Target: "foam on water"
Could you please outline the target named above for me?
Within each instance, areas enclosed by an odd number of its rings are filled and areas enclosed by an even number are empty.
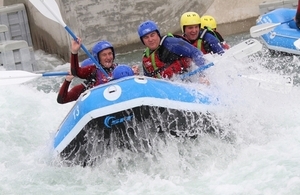
[[[178,139],[168,140],[167,144],[157,142],[159,150],[154,153],[138,154],[127,151],[118,151],[95,167],[64,167],[52,154],[52,141],[57,128],[70,109],[73,103],[62,105],[57,104],[56,99],[58,86],[62,81],[62,77],[48,78],[40,78],[29,83],[16,86],[0,86],[0,170],[1,174],[0,183],[0,194],[226,194],[298,194],[300,190],[300,151],[300,119],[300,90],[295,86],[290,93],[275,92],[259,87],[256,81],[240,77],[239,74],[253,74],[257,72],[266,73],[270,71],[260,66],[261,60],[250,60],[246,59],[239,61],[227,58],[204,72],[210,81],[210,86],[204,86],[198,83],[190,85],[218,99],[217,104],[213,106],[216,115],[224,127],[234,133],[235,137],[234,142],[230,142],[205,135],[198,139],[184,140]],[[65,64],[57,68],[66,69],[69,65]]]

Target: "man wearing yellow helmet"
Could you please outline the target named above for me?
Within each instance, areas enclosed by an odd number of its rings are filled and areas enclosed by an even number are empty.
[[[191,44],[200,49],[204,54],[211,53],[215,53],[220,54],[224,53],[224,51],[219,40],[213,35],[209,33],[204,33],[202,32],[200,27],[201,21],[200,16],[195,12],[185,12],[181,17],[180,22],[180,26],[184,37],[189,40]]]
[[[225,49],[229,49],[230,47],[226,42],[221,35],[216,29],[217,29],[217,25],[216,21],[212,16],[208,15],[205,15],[201,17],[201,29],[204,29],[201,31],[206,33],[206,32],[210,33],[216,37],[220,42],[224,50]]]

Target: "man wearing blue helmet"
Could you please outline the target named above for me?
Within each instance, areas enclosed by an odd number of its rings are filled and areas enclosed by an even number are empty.
[[[90,66],[85,67],[81,67],[79,66],[78,57],[78,52],[80,48],[81,44],[81,39],[79,38],[76,40],[72,40],[71,47],[71,71],[72,75],[76,76],[82,79],[90,79],[92,76],[94,80],[94,86],[96,86],[100,84],[106,83],[109,81],[103,73],[93,64]],[[114,49],[111,43],[107,41],[99,41],[93,46],[92,50],[92,54],[93,56],[98,62],[102,67],[106,73],[107,73],[110,77],[113,70],[113,69],[118,65],[114,63],[115,55]]]
[[[72,40],[71,45],[71,71],[70,75],[66,76],[66,79],[61,87],[57,97],[57,102],[62,104],[77,100],[80,95],[85,91],[95,86],[109,82],[108,78],[101,72],[91,60],[92,59],[87,59],[83,61],[81,67],[79,65],[78,54],[81,44],[81,38],[77,38],[77,40]],[[107,41],[99,41],[93,46],[92,51],[93,56],[99,63],[109,76],[111,76],[113,71],[117,64],[114,64],[115,55],[113,46]],[[76,76],[82,79],[86,80],[80,84],[75,86],[69,91],[68,90],[70,84],[75,75]]]
[[[98,85],[105,83],[109,81],[101,71],[99,71],[91,59],[89,58],[83,61],[79,67],[78,58],[78,51],[80,47],[81,41],[79,37],[77,41],[72,40],[72,45],[71,50],[72,48],[71,61],[71,71],[70,75],[67,75],[64,82],[61,87],[57,97],[57,102],[62,104],[77,100],[80,95],[86,90]],[[117,66],[117,64],[114,64],[115,55],[113,46],[109,42],[105,41],[100,41],[96,43],[92,49],[92,53],[94,57],[99,63],[109,76],[112,76],[114,70]],[[72,79],[76,76],[82,79],[86,80],[80,84],[75,86],[69,91],[68,90]],[[131,67],[135,70],[134,74],[138,74],[138,70],[136,66]]]
[[[88,86],[91,84],[89,80],[84,81],[80,84],[75,86],[70,90],[68,90],[71,82],[73,80],[74,76],[70,74],[71,75],[67,75],[59,91],[57,98],[57,102],[61,104],[62,104],[77,100],[81,94],[82,93],[89,88]],[[136,74],[134,71],[134,67],[130,67],[129,65],[123,64],[119,64],[112,72],[112,79],[115,80],[125,77],[130,76],[132,76]],[[91,66],[94,62],[89,58],[81,62],[81,67]]]
[[[187,41],[181,38],[174,37],[170,35],[162,37],[160,33],[157,25],[153,21],[149,20],[140,24],[138,28],[138,32],[141,42],[147,47],[144,52],[142,60],[144,73],[145,76],[153,77],[158,78],[170,78],[176,74],[180,74],[187,71],[191,65],[192,60],[197,66],[204,66],[205,60],[201,51],[197,48],[193,46]]]

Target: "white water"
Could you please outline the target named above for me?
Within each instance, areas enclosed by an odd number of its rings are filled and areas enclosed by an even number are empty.
[[[0,194],[115,194],[170,194],[174,195],[207,194],[226,195],[239,194],[300,194],[300,188],[300,100],[300,89],[296,87],[286,94],[263,89],[257,86],[256,82],[237,76],[239,74],[251,74],[255,72],[268,72],[259,65],[265,59],[245,60],[239,61],[230,59],[221,62],[212,67],[205,72],[212,83],[210,87],[197,85],[209,94],[218,96],[220,104],[214,108],[222,124],[237,135],[234,144],[207,136],[195,140],[183,141],[174,139],[165,146],[161,146],[158,154],[150,154],[118,153],[94,168],[70,167],[62,166],[58,160],[52,156],[52,141],[57,128],[73,104],[60,105],[56,103],[57,89],[63,78],[40,78],[24,85],[12,86],[0,86],[0,173]],[[60,63],[57,61],[53,62],[53,57],[37,53],[39,61],[45,63]],[[66,69],[69,65],[65,64],[55,69]],[[300,64],[297,60],[296,65]]]

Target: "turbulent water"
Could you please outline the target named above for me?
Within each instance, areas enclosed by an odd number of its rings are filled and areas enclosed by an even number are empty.
[[[56,103],[57,91],[63,77],[47,78],[39,78],[25,84],[13,86],[0,86],[0,173],[0,194],[121,194],[170,194],[174,195],[207,194],[229,194],[300,194],[300,188],[300,110],[300,90],[298,86],[299,57],[278,55],[272,56],[268,50],[264,49],[259,53],[242,60],[227,59],[206,70],[205,74],[209,78],[210,86],[194,84],[194,87],[218,99],[218,105],[211,106],[221,123],[229,131],[233,132],[235,140],[231,142],[204,135],[195,139],[172,139],[165,143],[157,143],[159,150],[154,153],[135,153],[127,151],[118,151],[95,167],[71,167],[63,166],[59,160],[52,154],[53,137],[58,127],[74,103],[62,105]],[[293,76],[296,85],[290,90],[284,91],[284,86],[277,86],[275,91],[256,81],[239,76],[257,73],[271,73]],[[45,54],[39,51],[35,53],[39,66],[47,70],[67,70],[70,64],[62,62],[53,56]],[[133,64],[139,63],[141,50],[129,54],[117,56],[117,61]],[[233,45],[246,37],[240,35],[236,37],[229,37],[229,42]]]

